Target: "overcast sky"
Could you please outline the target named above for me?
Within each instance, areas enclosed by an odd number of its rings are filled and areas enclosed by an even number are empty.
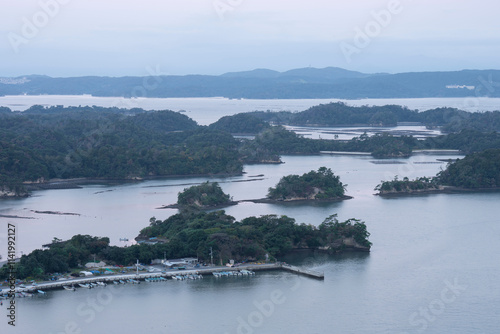
[[[500,69],[500,0],[310,0],[134,0],[0,0],[0,77],[40,74],[62,77],[92,75],[121,76],[146,76],[154,69],[155,74],[221,74],[226,72],[266,68],[282,71],[290,69],[310,66],[319,68],[332,66],[365,72],[396,72],[473,69]]]

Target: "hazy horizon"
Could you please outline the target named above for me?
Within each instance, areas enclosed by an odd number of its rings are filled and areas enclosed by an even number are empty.
[[[36,74],[57,77],[88,76],[148,76],[153,68],[156,75],[187,75],[192,74],[213,75],[264,68],[283,72],[291,69],[310,67],[318,68],[335,67],[367,73],[391,72],[452,71],[467,69],[500,69],[500,61],[496,55],[500,52],[499,22],[495,16],[500,10],[500,2],[484,1],[479,4],[463,0],[456,1],[444,0],[439,2],[403,0],[362,0],[351,3],[321,0],[308,3],[297,0],[290,0],[285,4],[274,1],[252,0],[192,0],[187,2],[148,0],[140,2],[124,0],[120,1],[26,0],[22,2],[8,2],[0,0],[4,8],[0,17],[0,51],[3,60],[0,66],[0,77],[13,77]]]

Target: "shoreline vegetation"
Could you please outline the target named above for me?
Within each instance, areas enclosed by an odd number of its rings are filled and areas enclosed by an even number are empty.
[[[296,223],[295,219],[286,216],[268,215],[257,217],[248,217],[240,221],[222,211],[206,212],[187,209],[162,221],[152,217],[149,226],[141,230],[136,240],[138,244],[127,247],[110,246],[108,237],[94,237],[87,235],[76,235],[66,241],[54,238],[50,244],[44,245],[48,249],[34,251],[27,255],[23,255],[15,266],[18,279],[48,279],[55,273],[76,273],[84,269],[84,265],[93,259],[113,265],[127,266],[135,263],[137,259],[142,263],[150,264],[154,259],[169,258],[182,258],[195,256],[203,262],[208,262],[213,255],[215,261],[222,265],[230,260],[241,262],[270,260],[275,263],[278,258],[296,250],[305,249],[323,251],[333,254],[348,251],[369,252],[372,244],[368,239],[370,235],[364,222],[353,218],[340,223],[336,215],[329,216],[318,226]],[[9,274],[8,265],[0,268],[0,279],[6,279]]]
[[[207,210],[223,208],[229,206],[238,204],[238,202],[233,201],[231,195],[225,194],[217,182],[211,182],[207,181],[198,185],[194,185],[178,193],[178,198],[177,203],[160,207],[160,209],[164,209],[173,208],[183,210]]]
[[[52,182],[61,179],[95,180],[102,182],[121,180],[142,180],[155,177],[242,174],[244,164],[282,163],[281,155],[307,155],[325,152],[361,152],[380,159],[409,157],[419,150],[440,149],[461,150],[465,155],[491,148],[500,148],[500,112],[471,113],[451,108],[439,108],[422,112],[398,106],[353,107],[338,102],[313,107],[301,112],[253,112],[226,116],[208,126],[200,126],[184,114],[167,110],[153,111],[96,107],[33,106],[23,112],[15,112],[5,107],[0,107],[0,197],[27,197],[32,190],[77,187],[76,183]],[[422,124],[430,128],[438,127],[448,134],[420,140],[408,135],[396,136],[380,133],[370,136],[364,134],[347,141],[304,138],[280,125],[313,126],[332,126],[366,124],[373,126],[396,126],[399,122],[409,122]],[[235,138],[232,133],[254,133],[253,138]]]
[[[207,210],[218,209],[244,202],[263,203],[269,203],[273,204],[284,203],[295,203],[336,202],[353,198],[345,195],[345,189],[347,185],[343,185],[338,176],[334,175],[330,168],[320,167],[317,172],[311,171],[300,176],[296,175],[289,175],[281,178],[275,188],[270,187],[266,198],[256,199],[249,199],[234,201],[230,195],[224,193],[217,182],[208,182],[186,188],[178,194],[178,198],[177,203],[163,206],[158,209],[178,209],[182,210],[189,209]]]
[[[290,175],[282,177],[276,186],[268,189],[267,199],[273,201],[293,201],[316,200],[340,200],[344,199],[346,186],[341,182],[339,177],[334,175],[330,168],[321,167],[316,171],[312,171],[305,173],[301,176],[297,175]]]
[[[383,181],[374,189],[379,192],[376,195],[392,197],[399,196],[423,194],[436,193],[456,193],[498,191],[500,190],[500,149],[491,149],[481,152],[475,153],[453,162],[449,162],[447,167],[435,176],[430,178],[426,177],[421,177],[410,181],[407,177],[400,181],[397,176],[392,181]]]
[[[79,187],[78,183],[138,181],[156,177],[207,175],[242,175],[244,164],[278,162],[283,154],[318,154],[322,151],[366,152],[377,158],[398,158],[411,156],[413,150],[440,149],[458,149],[470,155],[451,163],[434,178],[393,180],[379,186],[386,193],[414,193],[463,187],[474,191],[485,188],[492,190],[500,187],[500,112],[472,113],[449,108],[440,108],[420,113],[396,106],[374,107],[349,107],[339,102],[315,107],[300,113],[277,112],[259,112],[229,116],[207,127],[200,126],[183,114],[167,111],[153,111],[92,107],[52,107],[34,106],[22,113],[13,112],[8,108],[0,108],[0,186],[3,194],[25,195],[29,187]],[[136,240],[139,244],[128,247],[109,246],[109,238],[78,235],[67,241],[54,240],[47,250],[36,250],[22,257],[16,267],[18,278],[44,278],[51,273],[78,270],[95,254],[97,259],[120,265],[130,265],[138,259],[144,263],[167,256],[173,258],[196,256],[202,260],[209,260],[211,248],[216,261],[223,263],[231,260],[261,260],[269,255],[272,260],[298,249],[320,250],[335,253],[351,250],[370,251],[369,233],[364,222],[353,218],[340,223],[335,215],[328,216],[319,226],[296,223],[292,217],[271,215],[246,218],[240,221],[222,211],[205,212],[200,209],[232,204],[230,196],[223,193],[218,184],[203,183],[179,194],[180,212],[162,221],[152,217],[148,226],[141,230]],[[429,127],[441,127],[450,133],[446,135],[420,140],[410,136],[393,136],[382,133],[370,137],[365,134],[348,141],[308,139],[284,128],[279,124],[321,124],[325,126],[349,123],[356,124],[367,122],[375,126],[389,126],[401,121],[419,121]],[[316,171],[283,177],[276,186],[269,189],[267,198],[261,200],[282,203],[300,201],[334,201],[346,199],[345,186],[329,168],[321,167]],[[248,133],[255,132],[254,139],[236,138],[230,133]],[[8,272],[4,266],[0,271],[0,278],[5,278]]]

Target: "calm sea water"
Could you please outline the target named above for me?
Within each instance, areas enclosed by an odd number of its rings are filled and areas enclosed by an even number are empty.
[[[16,328],[7,325],[6,304],[1,307],[0,329],[1,333],[137,333],[478,333],[497,333],[500,323],[500,268],[496,259],[500,253],[500,193],[445,194],[386,199],[373,195],[373,188],[382,180],[400,177],[432,176],[446,166],[435,159],[454,157],[419,155],[399,160],[404,164],[374,164],[372,158],[340,156],[285,156],[281,165],[247,165],[243,176],[209,179],[219,182],[224,190],[238,200],[261,198],[283,175],[303,173],[321,166],[330,167],[347,185],[347,193],[355,198],[343,202],[312,205],[275,205],[244,202],[225,210],[238,219],[253,215],[274,214],[291,216],[301,223],[317,225],[334,212],[343,220],[354,217],[366,221],[373,246],[371,254],[347,254],[335,256],[304,254],[287,257],[286,261],[325,272],[325,281],[318,281],[278,271],[257,274],[254,278],[215,279],[210,277],[197,281],[181,281],[68,291],[50,291],[43,297],[17,299]],[[175,202],[177,193],[190,184],[202,182],[207,178],[179,178],[115,185],[89,185],[82,189],[41,191],[26,199],[0,201],[0,214],[35,218],[31,219],[0,219],[1,255],[5,254],[7,223],[16,223],[18,232],[18,251],[28,252],[55,237],[66,239],[78,233],[110,237],[113,244],[120,244],[119,237],[133,239],[153,215],[162,220],[178,211],[170,209],[159,211],[158,206]],[[36,214],[32,210],[77,213],[81,216],[61,216]]]

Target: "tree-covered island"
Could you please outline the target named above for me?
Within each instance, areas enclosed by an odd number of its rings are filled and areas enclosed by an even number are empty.
[[[234,202],[229,194],[225,194],[220,186],[217,182],[211,182],[207,181],[199,185],[195,185],[185,189],[181,192],[178,193],[178,199],[176,204],[164,206],[163,208],[198,209],[212,209],[238,204]]]
[[[409,180],[406,176],[403,180],[399,180],[397,176],[391,181],[384,181],[374,189],[378,191],[378,195],[400,195],[431,192],[454,192],[486,190],[496,190],[500,189],[500,149],[491,149],[480,152],[471,154],[462,159],[449,163],[446,169],[440,172],[433,178],[421,177],[414,180]]]
[[[321,167],[316,171],[311,171],[302,175],[290,175],[282,177],[276,186],[269,188],[268,192],[267,199],[275,201],[317,200],[337,200],[348,199],[351,197],[345,196],[345,190],[346,186],[340,180],[339,176],[334,175],[331,168]]]
[[[286,216],[267,215],[258,217],[250,217],[237,221],[223,211],[205,212],[190,210],[185,210],[164,220],[150,219],[150,225],[142,230],[136,240],[140,243],[127,247],[109,246],[109,239],[78,234],[67,241],[54,240],[48,249],[34,251],[28,255],[23,255],[16,267],[17,279],[47,279],[54,273],[79,272],[87,262],[93,261],[95,255],[96,261],[103,261],[110,265],[133,265],[138,259],[141,263],[148,264],[154,259],[192,257],[196,257],[203,262],[210,262],[210,249],[212,249],[215,263],[220,264],[226,263],[231,259],[238,261],[264,261],[267,253],[273,261],[295,250],[303,249],[337,253],[345,251],[370,251],[371,243],[368,239],[370,235],[364,222],[356,219],[349,219],[343,222],[339,222],[336,215],[329,216],[318,226],[296,223],[294,219]],[[0,271],[0,279],[6,279],[9,273],[6,265]]]
[[[408,158],[416,149],[455,149],[467,154],[500,147],[500,112],[472,113],[450,108],[439,108],[422,112],[394,106],[370,107],[354,107],[338,103],[315,106],[300,113],[282,112],[256,112],[226,116],[209,126],[201,126],[184,114],[167,110],[153,111],[96,107],[33,106],[24,112],[15,112],[7,108],[0,109],[0,197],[14,197],[27,196],[30,190],[45,189],[52,187],[75,186],[86,180],[119,181],[171,176],[241,174],[245,163],[281,163],[281,155],[303,155],[320,154],[325,151],[366,152],[377,158]],[[399,122],[417,122],[432,128],[440,127],[449,134],[420,140],[411,136],[394,136],[384,133],[369,136],[365,134],[348,140],[331,140],[306,138],[277,124],[332,126],[350,125],[395,126]],[[253,133],[253,137],[235,138],[234,133]]]
[[[375,190],[378,191],[378,195],[405,194],[411,194],[420,193],[435,192],[443,189],[443,188],[435,177],[430,178],[426,177],[420,177],[413,180],[409,180],[409,177],[404,177],[401,181],[396,174],[394,179],[390,181],[382,181],[382,183],[376,186]]]

